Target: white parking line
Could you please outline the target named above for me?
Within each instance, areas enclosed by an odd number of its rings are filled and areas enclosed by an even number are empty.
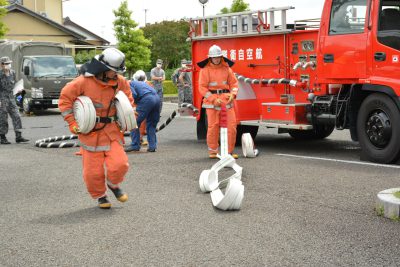
[[[400,169],[400,166],[396,165],[384,164],[373,163],[367,162],[354,161],[348,160],[344,160],[327,158],[315,157],[309,156],[305,156],[289,154],[277,154],[275,155],[281,156],[298,158],[315,160],[330,161],[343,163],[352,164],[364,165],[377,167],[392,168],[396,169]]]

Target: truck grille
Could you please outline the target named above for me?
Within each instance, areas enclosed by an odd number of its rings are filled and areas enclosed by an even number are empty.
[[[60,92],[54,91],[45,91],[47,92],[43,92],[43,98],[45,98],[54,99],[59,98],[60,94]]]

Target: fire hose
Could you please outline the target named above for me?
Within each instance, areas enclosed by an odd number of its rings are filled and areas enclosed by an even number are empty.
[[[234,158],[228,153],[227,122],[227,117],[226,106],[222,104],[220,115],[220,141],[221,147],[219,156],[220,160],[216,163],[208,170],[203,170],[200,176],[199,181],[200,190],[203,192],[211,192],[211,198],[213,206],[222,210],[239,210],[244,196],[244,187],[241,181],[242,172],[242,168],[236,163]],[[236,172],[226,179],[219,181],[218,176],[218,172],[225,167],[230,167]],[[226,186],[225,194],[220,190]]]
[[[89,97],[81,96],[74,102],[74,114],[82,133],[89,133],[95,126],[96,115],[94,107]],[[128,99],[124,99],[124,97],[117,94],[119,101],[116,101],[117,116],[118,120],[117,122],[120,127],[121,131],[124,131],[124,136],[130,136],[130,132],[136,124],[136,120],[134,120],[134,114],[129,111],[130,109],[133,112]],[[78,142],[64,142],[58,143],[61,141],[78,139],[78,135],[62,135],[64,136],[49,137],[35,141],[35,146],[42,148],[62,148],[79,147]],[[160,131],[170,124],[177,114],[177,110],[174,110],[165,122],[157,126],[156,132]],[[187,103],[183,103],[178,110],[180,113],[182,109],[191,110],[192,113],[196,113],[199,111],[191,104]]]
[[[235,73],[236,76],[238,80],[246,83],[253,84],[264,84],[262,85],[269,84],[267,85],[276,84],[287,84],[294,87],[303,87],[306,85],[302,82],[300,82],[296,80],[287,79],[283,78],[260,79],[255,79],[249,78],[239,74]]]

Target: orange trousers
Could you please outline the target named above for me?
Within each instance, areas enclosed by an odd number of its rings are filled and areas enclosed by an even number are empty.
[[[106,180],[113,185],[117,185],[123,181],[129,167],[128,158],[121,144],[117,141],[112,141],[111,146],[109,151],[93,152],[82,149],[83,177],[85,184],[90,195],[95,199],[102,197],[106,195]]]
[[[207,108],[206,110],[208,126],[207,135],[207,140],[208,150],[209,154],[214,153],[218,153],[219,143],[219,137],[220,130],[219,119],[220,111],[211,108]],[[234,109],[230,108],[231,109],[227,109],[228,134],[228,153],[232,153],[235,147],[236,139],[236,117]]]

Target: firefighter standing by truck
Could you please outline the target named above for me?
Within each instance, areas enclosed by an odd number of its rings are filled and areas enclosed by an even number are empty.
[[[87,66],[86,74],[80,76],[73,81],[69,83],[63,88],[59,101],[59,107],[65,120],[68,124],[71,132],[78,135],[80,144],[82,148],[83,177],[89,193],[93,198],[98,200],[98,204],[100,208],[107,209],[111,207],[106,192],[106,184],[120,202],[125,202],[128,198],[127,194],[123,193],[119,185],[124,179],[129,167],[128,158],[122,146],[123,140],[123,136],[115,120],[116,112],[114,101],[116,93],[120,90],[124,92],[133,105],[133,100],[129,85],[123,76],[117,74],[125,72],[125,55],[120,51],[114,48],[107,48],[99,55],[95,56]],[[92,101],[96,109],[97,122],[93,131],[87,134],[81,134],[79,127],[74,116],[73,109],[74,101],[80,96],[88,96]]]
[[[16,143],[27,142],[30,141],[22,137],[21,131],[22,127],[22,124],[18,108],[16,104],[15,99],[13,92],[14,87],[16,82],[15,73],[11,68],[12,61],[7,57],[1,57],[0,60],[1,67],[0,74],[0,144],[10,144],[6,137],[8,130],[8,113],[12,120],[13,125],[16,137]]]
[[[221,48],[216,45],[212,45],[209,49],[208,58],[196,64],[201,68],[199,78],[199,88],[200,94],[204,97],[202,107],[206,109],[208,123],[207,136],[207,141],[209,157],[213,159],[217,158],[220,126],[219,123],[219,117],[222,105],[225,105],[227,110],[228,132],[228,153],[231,154],[234,158],[238,158],[238,154],[233,154],[236,140],[236,116],[233,106],[238,90],[238,82],[231,68],[230,68],[234,63],[223,56]]]

